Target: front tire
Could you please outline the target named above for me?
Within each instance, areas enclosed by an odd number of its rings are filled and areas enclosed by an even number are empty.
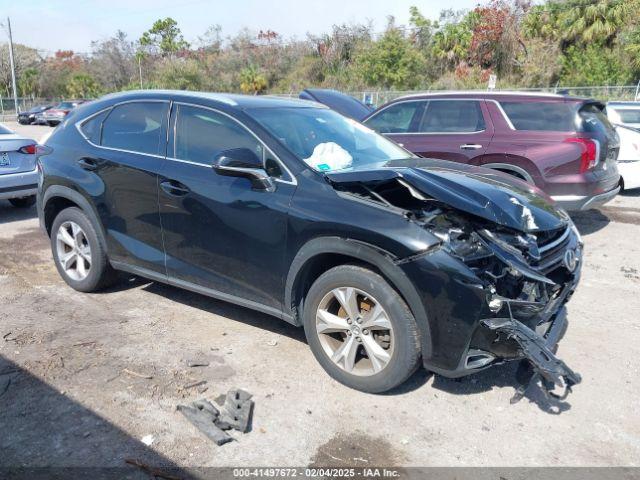
[[[379,393],[389,390],[403,383],[418,367],[420,355],[420,338],[414,317],[401,296],[378,274],[368,269],[353,265],[343,265],[331,269],[320,276],[310,288],[306,297],[303,318],[306,337],[314,356],[330,376],[347,386],[364,392]]]
[[[19,208],[28,208],[32,206],[36,203],[36,195],[31,195],[33,196],[29,196],[20,198],[15,198],[9,199],[9,201],[14,207]]]
[[[58,272],[68,285],[77,291],[86,292],[94,292],[111,285],[116,279],[116,273],[110,265],[97,229],[86,215],[80,208],[72,207],[61,211],[54,220],[51,231],[51,244],[54,261]]]

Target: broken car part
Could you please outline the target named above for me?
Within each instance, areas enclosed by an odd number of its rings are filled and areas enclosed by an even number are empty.
[[[234,439],[224,431],[232,428],[244,433],[250,432],[254,404],[251,394],[241,389],[235,389],[229,391],[225,397],[223,405],[219,409],[206,399],[197,400],[188,405],[178,405],[177,409],[197,428],[213,441],[220,446]]]
[[[545,338],[513,318],[495,318],[482,322],[493,331],[504,333],[511,339],[515,340],[521,348],[523,356],[529,361],[536,372],[542,377],[545,390],[548,394],[562,400],[570,393],[573,386],[581,382],[581,376],[569,368],[562,360],[558,359],[549,347]],[[555,386],[566,389],[563,395],[557,395],[551,391]]]

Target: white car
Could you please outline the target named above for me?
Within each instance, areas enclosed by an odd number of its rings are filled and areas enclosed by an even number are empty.
[[[37,191],[38,173],[36,166],[36,154],[38,150],[38,144],[32,139],[17,134],[0,124],[0,198],[9,200],[13,206],[20,208],[30,207],[35,204]]]
[[[611,123],[615,125],[622,125],[638,129],[640,129],[640,101],[631,101],[627,102],[608,102],[606,106],[606,113]]]
[[[640,188],[640,102],[608,102],[606,108],[607,117],[615,127],[620,139],[620,149],[618,157],[618,169],[621,176],[621,191],[631,189]]]
[[[618,157],[618,169],[621,176],[621,191],[631,189],[640,188],[640,130],[620,125],[616,125],[616,130],[620,138],[620,149]]]

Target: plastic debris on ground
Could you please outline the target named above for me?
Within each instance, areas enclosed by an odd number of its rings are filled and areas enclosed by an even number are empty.
[[[221,405],[216,406],[207,399],[196,400],[188,405],[178,405],[177,409],[197,428],[210,439],[220,446],[233,440],[227,431],[233,429],[243,433],[249,432],[251,427],[254,403],[251,394],[241,389],[229,390],[226,396],[216,399]]]

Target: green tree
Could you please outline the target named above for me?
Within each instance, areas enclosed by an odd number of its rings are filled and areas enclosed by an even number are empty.
[[[380,39],[360,53],[356,60],[360,74],[366,83],[371,86],[400,89],[414,88],[421,83],[421,75],[425,67],[424,58],[414,46],[411,41],[404,36],[401,30],[391,25]]]
[[[594,42],[606,45],[610,47],[623,27],[633,20],[640,5],[640,0],[571,0],[559,1],[555,0],[533,7],[525,19],[523,29],[526,35],[531,37],[535,36],[560,40],[564,50],[570,46]]]
[[[410,18],[409,22],[414,31],[414,40],[418,47],[423,48],[427,48],[430,44],[435,30],[438,26],[438,23],[431,20],[425,17],[422,14],[416,6],[410,6]]]
[[[37,68],[32,67],[23,71],[18,81],[18,90],[20,96],[31,96],[35,97],[39,95],[39,80],[40,74]]]
[[[151,53],[159,53],[163,56],[172,56],[178,51],[189,48],[189,43],[185,41],[175,20],[169,17],[164,19],[160,19],[155,22],[150,30],[144,32],[139,41],[140,45]]]
[[[81,72],[73,74],[69,77],[66,83],[66,92],[69,97],[76,98],[93,98],[99,96],[101,92],[101,88],[95,78],[86,73]]]
[[[434,57],[443,61],[442,70],[454,68],[458,65],[468,60],[470,51],[476,14],[472,11],[465,14],[462,12],[444,11],[441,17],[440,27],[433,37],[432,54]]]
[[[563,66],[560,81],[562,85],[583,85],[588,86],[611,85],[624,85],[634,81],[628,66],[624,65],[620,49],[604,49],[596,44],[591,44],[583,48],[578,46],[569,46],[563,58]]]
[[[253,64],[240,71],[240,88],[243,93],[256,95],[266,90],[268,85],[265,77],[258,70]]]

